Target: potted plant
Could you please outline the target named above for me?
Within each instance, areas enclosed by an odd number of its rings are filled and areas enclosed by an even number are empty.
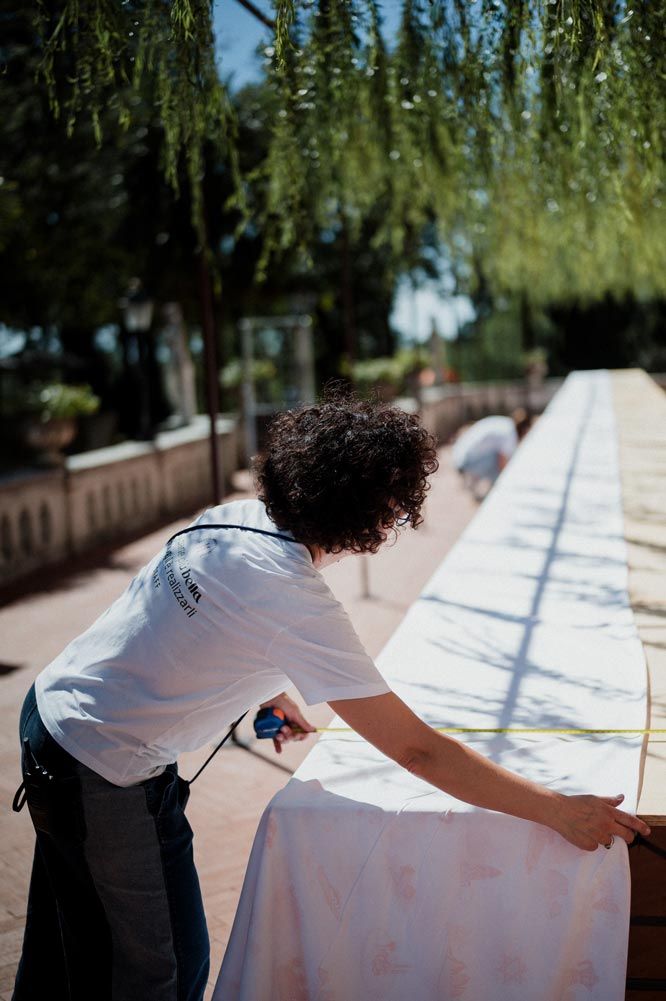
[[[433,369],[429,368],[430,359],[428,351],[421,346],[413,345],[398,350],[394,357],[400,376],[401,383],[400,390],[401,395],[407,395],[420,400],[420,391],[422,387],[434,384],[436,378],[436,374]]]
[[[69,385],[62,383],[50,383],[46,384],[34,384],[29,388],[22,407],[24,418],[23,425],[25,442],[38,453],[40,463],[51,466],[63,464],[63,451],[74,439],[77,429],[77,419],[82,416],[96,413],[101,402],[88,385]]]
[[[349,369],[354,384],[362,396],[375,395],[384,402],[389,402],[397,396],[400,387],[402,375],[399,363],[392,357],[387,356],[353,362]]]
[[[540,386],[548,373],[547,351],[543,348],[538,347],[526,352],[523,356],[523,365],[526,377],[529,384],[535,386]]]
[[[275,363],[268,359],[253,359],[251,365],[251,374],[255,395],[258,402],[266,402],[279,400],[281,395],[278,379],[278,373]],[[241,358],[232,358],[222,369],[220,373],[220,383],[225,396],[225,403],[230,405],[232,410],[241,411],[243,407],[242,388],[245,378],[246,370]]]

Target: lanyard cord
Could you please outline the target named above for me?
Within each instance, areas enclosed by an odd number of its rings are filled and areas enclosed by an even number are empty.
[[[282,534],[248,526],[225,523],[208,523],[190,526],[177,532],[167,541],[166,546],[168,546],[178,537],[184,534],[205,529],[236,529],[270,537],[277,538],[292,543],[303,545],[292,537]]]
[[[220,749],[233,733],[234,731],[247,714],[249,710],[245,712],[232,724],[224,737],[197,771],[193,777],[187,781],[188,786],[190,786],[207,766]]]
[[[167,547],[178,537],[184,534],[205,529],[236,529],[274,538],[297,544],[297,540],[283,534],[242,525],[219,523],[210,523],[191,526],[176,532],[166,543]],[[247,714],[248,709],[230,726],[226,734],[190,780],[186,780],[188,787],[194,782],[230,737]]]

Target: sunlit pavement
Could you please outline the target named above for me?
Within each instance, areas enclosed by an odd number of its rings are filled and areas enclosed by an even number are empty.
[[[186,517],[71,571],[48,571],[38,589],[0,609],[1,660],[0,671],[0,790],[4,807],[0,815],[0,1001],[9,1001],[22,938],[33,838],[27,809],[20,814],[11,812],[11,801],[19,780],[17,724],[21,703],[29,686],[44,665],[109,605],[140,567],[150,559],[168,537],[192,519]],[[193,786],[187,813],[195,832],[195,848],[212,944],[210,995],[230,930],[255,829],[265,805],[307,753],[314,738],[289,746],[279,758],[270,748],[253,740],[251,721],[241,726],[238,739],[252,745],[253,754],[235,745],[224,748]],[[450,448],[440,450],[440,468],[433,478],[423,524],[418,531],[403,530],[396,544],[371,557],[351,557],[324,571],[330,587],[346,608],[368,652],[376,657],[423,586],[478,509],[475,502],[463,488],[450,462]],[[193,774],[211,750],[207,748],[183,757],[179,764],[184,778]],[[307,711],[314,725],[326,725],[332,714],[326,705]],[[370,597],[363,598],[366,575]],[[241,476],[235,486],[245,485]]]

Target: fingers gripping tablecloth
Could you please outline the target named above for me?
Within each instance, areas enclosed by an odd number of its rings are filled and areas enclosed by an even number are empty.
[[[461,998],[470,1001],[619,1001],[624,995],[630,888],[626,844],[618,840],[610,851],[581,852],[545,827],[465,805],[400,769],[351,732],[324,736],[283,791],[269,805],[258,829],[234,926],[213,1001],[429,1001]],[[646,725],[645,664],[629,604],[615,427],[609,377],[605,372],[572,375],[521,447],[471,525],[424,590],[379,658],[378,664],[396,692],[432,725],[470,727],[642,728]],[[636,808],[641,736],[574,736],[510,734],[460,737],[486,755],[527,777],[564,792],[625,793],[627,810]],[[430,510],[427,518],[446,517],[446,510]]]

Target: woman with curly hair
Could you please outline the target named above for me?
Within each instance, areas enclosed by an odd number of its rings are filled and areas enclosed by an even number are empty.
[[[438,467],[433,438],[415,417],[393,408],[344,397],[329,396],[319,405],[288,412],[274,421],[265,453],[256,460],[254,466],[260,498],[273,522],[319,554],[319,559],[344,553],[375,553],[396,524],[410,523],[414,529],[423,521],[420,513],[428,488],[427,479]]]
[[[340,717],[390,757],[435,786],[469,802],[549,825],[580,848],[595,848],[613,833],[629,839],[646,825],[617,809],[619,800],[560,795],[518,777],[423,723],[389,688],[362,647],[348,619],[318,571],[351,553],[373,553],[405,523],[418,528],[429,476],[437,467],[434,442],[417,418],[390,407],[329,394],[321,403],[285,413],[274,421],[265,451],[255,465],[260,498],[215,506],[170,540],[107,611],[40,673],[26,699],[21,720],[24,787],[37,839],[24,946],[13,999],[119,1001],[201,1001],[208,976],[208,936],[192,851],[192,832],[183,813],[188,785],[177,776],[177,755],[208,743],[252,705],[276,706],[286,718],[274,746],[314,730],[283,689],[292,682],[308,704],[328,702]]]

